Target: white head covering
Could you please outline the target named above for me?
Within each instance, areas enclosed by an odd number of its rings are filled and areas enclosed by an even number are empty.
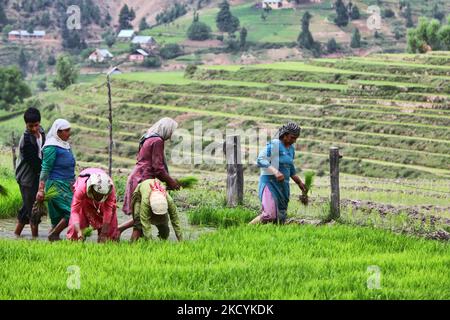
[[[62,119],[57,119],[53,124],[50,130],[47,135],[46,140],[44,147],[49,146],[55,146],[60,147],[65,149],[69,149],[71,148],[69,143],[59,138],[58,133],[59,130],[66,130],[70,128],[72,128],[71,127],[70,123],[66,120]]]
[[[103,196],[102,200],[99,201],[104,203],[112,191],[113,184],[112,181],[109,176],[105,173],[93,173],[89,178],[86,183],[87,194],[89,198],[94,199],[92,190],[99,194]]]
[[[162,119],[155,123],[147,132],[147,134],[151,135],[152,134],[158,134],[163,140],[167,140],[171,138],[172,135],[177,128],[178,127],[178,123],[174,120],[170,118],[162,118]]]

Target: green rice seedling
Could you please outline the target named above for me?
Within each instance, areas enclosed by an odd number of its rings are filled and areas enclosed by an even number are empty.
[[[194,186],[198,184],[198,178],[197,178],[193,176],[187,176],[177,180],[181,187],[185,189],[190,189],[194,187]]]
[[[91,226],[82,230],[83,236],[85,239],[91,237],[94,230]]]
[[[306,191],[302,193],[301,197],[300,195],[300,200],[305,206],[309,204],[309,195],[312,191],[312,189],[315,173],[311,171],[307,171],[309,172],[305,172],[305,176],[304,183]]]
[[[47,191],[45,194],[43,202],[40,202],[36,201],[32,209],[32,220],[37,221],[39,221],[41,217],[49,215],[48,214],[48,210],[47,208],[48,202],[58,196],[59,192],[55,186],[51,186]]]
[[[202,207],[188,211],[187,215],[190,223],[194,225],[202,225],[211,227],[224,228],[228,227],[242,225],[248,223],[258,214],[252,210],[245,208],[240,207],[236,208],[227,208],[205,207]]]
[[[12,217],[16,215],[22,203],[22,200],[19,188],[17,182],[12,178],[6,178],[0,177],[0,186],[2,187],[0,193],[0,218],[7,218]]]

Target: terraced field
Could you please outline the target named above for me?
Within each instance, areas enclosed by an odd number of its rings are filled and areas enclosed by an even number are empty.
[[[194,133],[194,122],[202,120],[203,130],[218,129],[225,133],[226,129],[252,130],[258,128],[274,129],[289,119],[299,122],[303,129],[298,145],[296,165],[303,170],[315,170],[319,177],[314,198],[319,205],[326,201],[329,191],[327,176],[329,147],[337,145],[342,149],[342,196],[349,207],[416,214],[424,214],[443,218],[445,225],[450,217],[449,197],[450,161],[450,52],[440,52],[427,55],[376,55],[370,58],[324,59],[301,62],[277,63],[270,65],[200,67],[189,79],[181,72],[163,72],[131,73],[113,76],[114,136],[115,141],[114,166],[125,173],[133,166],[139,137],[153,122],[166,115],[179,121],[180,127]],[[46,127],[56,117],[67,117],[74,125],[73,145],[81,165],[105,165],[107,161],[107,97],[104,79],[100,78],[94,81],[73,86],[64,92],[49,92],[39,96],[44,114],[50,116],[43,122]],[[175,171],[203,170],[211,180],[215,175],[219,186],[224,180],[225,165],[203,164],[175,166]],[[247,190],[251,191],[250,196],[256,197],[257,168],[249,163],[246,167]],[[21,127],[20,115],[0,115],[5,118],[1,125],[9,131]],[[244,146],[251,164],[261,143],[247,141]],[[298,206],[293,206],[291,214],[310,215]],[[171,142],[167,149],[171,150],[181,142],[181,138]],[[200,143],[204,149],[210,141],[205,138]],[[312,208],[311,216],[321,214]],[[213,160],[219,157],[209,156],[203,160]],[[6,140],[6,133],[0,139]]]

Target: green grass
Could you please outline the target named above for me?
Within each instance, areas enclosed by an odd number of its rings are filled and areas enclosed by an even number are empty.
[[[132,245],[128,243],[99,245],[92,243],[72,243],[64,242],[55,244],[0,240],[0,256],[2,263],[2,285],[0,289],[0,298],[5,299],[449,299],[450,279],[447,275],[450,261],[450,248],[448,244],[402,236],[379,230],[338,225],[321,227],[303,226],[288,226],[283,227],[265,226],[232,228],[205,235],[196,241],[183,243],[143,242]],[[368,285],[374,277],[370,270],[371,265],[380,269],[380,287],[369,289]],[[70,290],[67,285],[73,283],[73,267],[79,268],[80,290]],[[32,277],[28,270],[33,270]]]
[[[7,191],[7,195],[0,195],[0,219],[4,218],[8,218],[16,216],[22,204],[22,200],[18,184],[12,177],[6,177],[0,172],[0,185],[4,187]]]

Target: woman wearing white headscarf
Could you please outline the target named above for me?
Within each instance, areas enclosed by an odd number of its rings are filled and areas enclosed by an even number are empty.
[[[143,181],[156,178],[166,183],[169,190],[178,190],[180,187],[177,181],[170,176],[164,153],[164,147],[165,141],[169,140],[178,126],[177,122],[170,118],[163,118],[153,125],[140,140],[139,149],[136,166],[128,178],[123,207],[123,212],[129,216],[132,212],[131,202],[133,193],[138,185]],[[120,226],[119,229],[122,232],[133,225],[132,220]],[[132,239],[137,239],[143,234],[139,229],[134,228]]]
[[[67,120],[61,119],[57,119],[53,124],[47,136],[46,142],[43,148],[43,153],[42,172],[41,170],[39,189],[36,198],[37,202],[41,202],[45,199],[45,194],[51,187],[56,188],[58,195],[48,201],[48,209],[52,227],[48,237],[50,241],[60,240],[59,234],[67,227],[70,217],[71,205],[73,194],[72,187],[75,176],[75,158],[72,152],[69,140],[71,133],[71,125]]]
[[[80,173],[74,186],[74,194],[71,209],[72,209],[67,236],[68,240],[84,240],[83,230],[91,226],[93,229],[98,231],[98,242],[104,242],[110,240],[118,240],[119,234],[117,216],[117,205],[115,188],[112,179],[101,169],[89,168]]]

